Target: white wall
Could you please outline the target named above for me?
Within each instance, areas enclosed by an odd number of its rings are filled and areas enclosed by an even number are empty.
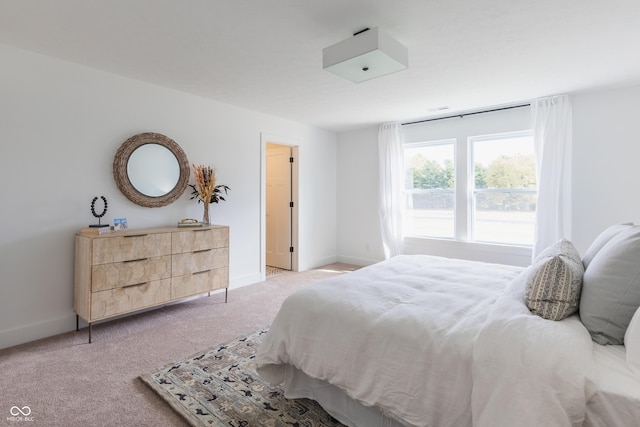
[[[614,223],[630,221],[640,222],[640,197],[635,189],[640,181],[640,137],[637,128],[637,113],[640,109],[640,86],[572,94],[574,130],[573,177],[573,228],[572,239],[581,253],[585,252],[591,242],[601,230]],[[379,238],[377,200],[378,171],[377,156],[377,127],[338,135],[338,232],[338,260],[366,265],[383,259],[382,245]],[[524,265],[529,261],[529,252],[515,253],[486,245],[462,244],[458,242],[430,240],[421,244],[412,244],[407,247],[409,253],[421,253]],[[452,124],[465,126],[473,120],[482,120],[491,124],[491,113],[487,115],[470,116],[458,121],[441,121],[427,133],[417,125],[407,126],[403,130],[406,141],[442,139]],[[526,123],[528,109],[518,112],[514,111],[508,121],[517,127]]]
[[[260,261],[261,131],[298,140],[300,148],[300,229],[299,268],[303,270],[336,260],[336,199],[332,196],[336,190],[336,135],[326,131],[80,66],[40,55],[0,45],[3,65],[0,69],[0,186],[2,193],[0,212],[0,348],[74,329],[73,294],[73,256],[75,231],[95,221],[90,212],[90,202],[94,196],[104,195],[110,204],[105,218],[126,217],[131,228],[171,225],[184,217],[201,218],[202,206],[189,199],[188,191],[174,204],[160,208],[143,208],[132,203],[119,192],[113,179],[112,164],[115,151],[130,135],[150,131],[165,134],[182,146],[191,163],[215,165],[219,182],[232,187],[227,201],[211,207],[212,222],[230,226],[230,279],[232,288],[258,281],[262,267]]]
[[[573,175],[574,179],[573,196],[573,240],[579,251],[583,254],[595,237],[605,228],[612,224],[633,221],[640,224],[640,136],[638,112],[640,112],[640,85],[572,96],[574,131]]]
[[[338,257],[340,261],[358,265],[368,265],[385,258],[379,230],[378,207],[378,128],[369,128],[362,130],[338,134],[338,154],[337,158],[338,172],[338,189],[337,193],[338,207]]]

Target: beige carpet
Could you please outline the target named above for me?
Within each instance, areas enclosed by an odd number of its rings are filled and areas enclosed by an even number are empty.
[[[216,344],[230,341],[270,324],[283,300],[294,291],[321,279],[353,270],[353,266],[335,264],[301,273],[286,272],[263,282],[229,291],[229,302],[225,304],[223,293],[161,308],[93,326],[93,344],[87,344],[87,328],[0,351],[0,425],[87,426],[182,426],[187,424],[137,377],[171,361],[183,358]],[[33,422],[17,422],[10,419],[13,406],[20,408],[29,407]]]

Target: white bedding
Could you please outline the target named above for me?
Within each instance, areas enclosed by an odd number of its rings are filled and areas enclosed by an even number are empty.
[[[593,377],[595,371],[590,336],[575,316],[559,322],[548,321],[530,314],[523,302],[523,277],[517,267],[415,255],[397,257],[343,276],[332,278],[296,292],[285,301],[256,356],[258,373],[273,384],[283,383],[287,366],[291,365],[311,377],[328,382],[364,406],[375,406],[387,417],[408,426],[548,426],[583,425],[587,411],[587,403],[595,392]]]
[[[531,314],[524,303],[525,278],[523,273],[511,283],[493,306],[487,321],[477,339],[472,359],[473,373],[472,409],[474,426],[484,427],[505,426],[535,427],[540,426],[582,426],[586,418],[586,405],[596,391],[596,375],[591,338],[576,314],[561,321],[550,321]]]
[[[348,396],[367,406],[378,406],[386,416],[412,426],[433,425],[470,426],[471,359],[474,340],[487,317],[490,308],[505,287],[522,269],[515,267],[501,266],[425,256],[397,256],[387,261],[342,276],[327,280],[297,292],[284,302],[257,354],[256,360],[259,374],[272,383],[282,383],[286,364],[291,364],[312,377],[324,380],[346,391]]]
[[[640,424],[640,376],[633,373],[629,368],[626,362],[626,355],[624,345],[609,345],[605,346],[593,343],[593,351],[597,374],[598,388],[596,393],[588,403],[587,408],[587,421],[584,425],[589,427],[614,426],[634,426]]]

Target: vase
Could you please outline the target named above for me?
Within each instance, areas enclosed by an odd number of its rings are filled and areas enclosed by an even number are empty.
[[[202,222],[205,225],[210,225],[209,207],[209,203],[204,203],[203,219]]]

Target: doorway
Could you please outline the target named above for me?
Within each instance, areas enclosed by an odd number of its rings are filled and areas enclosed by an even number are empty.
[[[293,250],[292,239],[292,211],[293,207],[292,192],[292,168],[293,160],[291,147],[268,142],[267,146],[266,171],[266,266],[278,269],[287,270],[292,270],[292,254]]]
[[[297,271],[298,253],[297,254],[298,218],[297,194],[298,188],[298,166],[297,162],[298,148],[293,142],[279,137],[267,136],[262,134],[262,163],[263,167],[262,180],[262,213],[261,217],[262,261],[261,271],[262,279],[284,271]]]

